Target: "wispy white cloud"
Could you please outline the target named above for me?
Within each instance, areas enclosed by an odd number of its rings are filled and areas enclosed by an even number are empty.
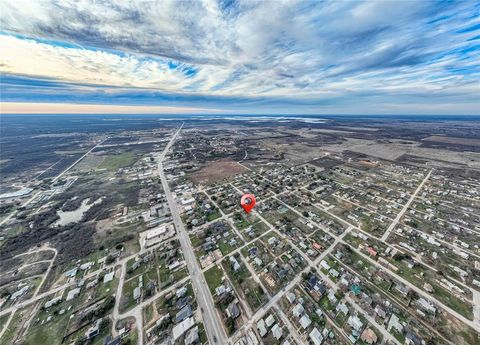
[[[0,4],[4,34],[1,38],[1,70],[9,75],[48,79],[66,83],[77,83],[76,92],[92,93],[92,100],[99,100],[98,91],[106,98],[108,94],[123,95],[122,102],[127,102],[130,93],[130,101],[149,103],[158,92],[179,96],[182,101],[201,102],[214,102],[216,96],[226,108],[230,96],[233,108],[240,101],[267,109],[284,108],[288,100],[292,109],[327,110],[336,108],[368,111],[368,107],[373,108],[372,100],[395,109],[407,102],[437,111],[439,104],[464,104],[462,108],[477,113],[480,73],[479,21],[480,5],[474,2],[401,1],[337,2],[289,1],[168,1],[154,2],[96,1],[32,1],[4,0]],[[12,86],[7,87],[5,95],[11,95]],[[158,97],[157,102],[166,102],[164,97]]]

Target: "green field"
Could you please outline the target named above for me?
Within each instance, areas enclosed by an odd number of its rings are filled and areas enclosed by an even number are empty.
[[[55,319],[43,325],[40,324],[34,325],[29,328],[25,343],[26,344],[36,345],[37,344],[61,344],[61,343],[69,322],[69,313],[65,313],[64,315],[55,317]]]
[[[117,171],[118,169],[130,166],[136,161],[136,157],[134,153],[130,152],[124,152],[119,154],[113,155],[108,155],[105,159],[98,167],[100,169],[105,169],[113,171]]]
[[[220,213],[216,208],[215,211],[212,212],[207,215],[207,221],[212,221],[221,217],[221,214]]]
[[[222,270],[216,266],[215,266],[204,272],[204,275],[207,283],[211,292],[213,296],[215,292],[215,288],[219,286],[222,282],[223,274]]]
[[[9,325],[9,326],[3,335],[0,339],[0,343],[3,344],[8,344],[12,343],[14,337],[17,330],[20,326],[21,316],[19,311],[16,311]]]

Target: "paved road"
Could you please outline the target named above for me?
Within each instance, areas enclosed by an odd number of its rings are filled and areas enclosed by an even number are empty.
[[[181,245],[183,253],[196,295],[198,304],[203,312],[202,314],[204,321],[205,328],[210,344],[227,344],[228,339],[226,335],[221,321],[214,306],[213,299],[197,261],[186,230],[181,219],[177,206],[169,187],[163,168],[163,161],[170,148],[175,141],[179,133],[183,126],[182,124],[170,141],[163,152],[158,158],[158,171],[171,213],[173,222],[177,231],[177,235]]]
[[[410,205],[413,201],[422,188],[423,186],[429,178],[433,170],[430,170],[426,176],[423,180],[419,185],[415,191],[394,220],[390,225],[381,238],[382,241],[386,241],[386,240],[391,232],[395,227],[397,225],[401,218],[410,206]]]
[[[112,336],[116,336],[117,333],[116,328],[116,324],[119,319],[120,321],[119,312],[119,308],[122,295],[122,292],[126,274],[126,263],[122,263],[124,264],[121,264],[121,270],[120,274],[119,281],[115,295],[115,304],[113,310],[112,316],[113,320],[112,325]]]

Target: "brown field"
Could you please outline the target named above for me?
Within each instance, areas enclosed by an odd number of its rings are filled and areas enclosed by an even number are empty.
[[[211,183],[233,175],[241,174],[248,170],[236,162],[227,160],[220,160],[218,161],[212,162],[195,172],[191,176],[192,180],[196,183]]]
[[[444,143],[451,144],[465,145],[472,146],[480,146],[480,139],[461,138],[457,137],[452,137],[438,136],[434,135],[423,139],[423,141],[427,141]]]

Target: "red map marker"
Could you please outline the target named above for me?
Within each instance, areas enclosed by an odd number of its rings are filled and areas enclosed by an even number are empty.
[[[252,194],[244,194],[241,199],[241,206],[242,206],[246,213],[248,213],[252,210],[255,205],[256,201],[255,196]]]

